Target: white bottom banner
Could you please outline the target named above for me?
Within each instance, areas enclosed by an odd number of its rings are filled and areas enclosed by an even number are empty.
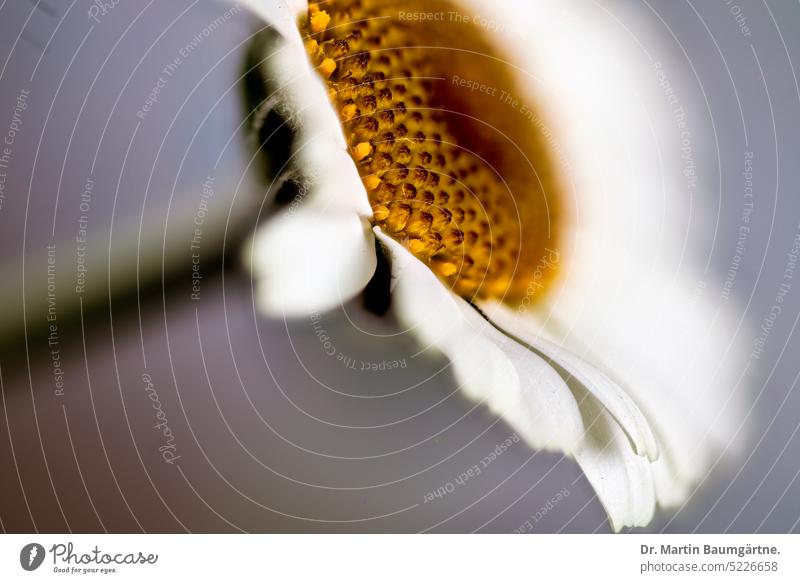
[[[800,538],[793,535],[354,535],[4,535],[0,537],[0,581],[171,581],[197,577],[204,581],[219,578],[240,581],[398,582],[452,580],[460,582],[481,581],[587,580],[644,581],[800,581]]]

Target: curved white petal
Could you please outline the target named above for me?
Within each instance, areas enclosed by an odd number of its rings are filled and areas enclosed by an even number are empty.
[[[296,24],[299,15],[308,5],[301,1],[250,1],[247,6],[273,27],[260,32],[270,41],[265,43],[261,71],[267,91],[267,102],[271,103],[294,134],[287,172],[300,184],[300,192],[287,210],[260,227],[248,250],[246,260],[256,279],[256,299],[260,310],[269,315],[297,316],[332,308],[351,299],[363,289],[374,272],[376,265],[374,238],[369,230],[368,220],[372,214],[367,195],[355,165],[347,150],[342,127],[329,99],[324,83],[311,67]]]
[[[595,366],[536,333],[531,318],[517,314],[504,305],[489,300],[480,304],[487,316],[503,330],[549,358],[569,375],[569,384],[579,405],[586,428],[585,437],[573,454],[595,490],[608,515],[613,528],[617,531],[624,526],[645,526],[653,517],[656,502],[655,464],[659,464],[659,446],[648,419],[631,398],[618,384]]]
[[[659,492],[664,492],[663,502],[672,497],[673,505],[679,496],[667,494],[683,489],[703,478],[722,451],[735,449],[743,433],[738,430],[743,417],[744,389],[741,372],[746,361],[728,309],[707,299],[680,276],[655,272],[648,266],[637,262],[619,263],[616,268],[625,285],[594,273],[596,269],[610,266],[597,257],[589,256],[570,265],[569,277],[549,307],[551,317],[563,325],[564,333],[554,340],[579,352],[600,354],[605,365],[620,378],[654,425],[668,463],[661,473]],[[588,285],[591,293],[580,293]]]
[[[270,42],[264,43],[265,50],[261,70],[267,90],[267,99],[291,128],[294,134],[289,170],[301,184],[303,193],[301,203],[305,206],[317,206],[325,209],[336,208],[356,213],[365,218],[370,218],[372,213],[367,194],[355,164],[349,154],[340,120],[330,101],[324,82],[312,68],[297,27],[297,13],[305,7],[305,2],[294,2],[289,7],[283,2],[277,2],[280,6],[276,10],[271,2],[252,2],[256,13],[273,25],[280,35],[269,29],[260,34],[270,35]],[[288,21],[282,15],[290,14]]]
[[[662,457],[651,465],[657,501],[665,508],[676,507],[685,502],[688,498],[697,480],[696,478],[688,478],[680,475],[676,469],[678,465],[676,461],[685,456],[687,449],[676,450],[672,444],[663,446]],[[698,465],[702,464],[703,468],[707,468],[707,462],[703,460],[694,462]],[[664,439],[660,443],[665,444]],[[695,475],[700,475],[698,471]]]
[[[252,13],[265,22],[276,28],[285,38],[295,42],[301,40],[297,31],[297,19],[308,7],[308,0],[227,0],[228,2],[239,5],[243,5]]]
[[[374,237],[368,223],[353,213],[334,211],[323,213],[313,207],[297,211],[282,213],[259,228],[244,258],[256,280],[256,302],[261,311],[268,315],[294,317],[334,308],[349,300],[362,291],[374,273],[377,264]]]
[[[585,432],[578,404],[572,394],[568,391],[564,381],[548,363],[537,355],[513,340],[501,334],[496,334],[491,324],[480,318],[473,324],[490,328],[496,344],[505,354],[515,366],[519,379],[519,390],[508,402],[500,404],[493,410],[503,417],[515,428],[527,428],[520,432],[530,446],[534,447],[560,451],[571,456],[578,446]],[[470,318],[475,319],[479,315],[471,308]]]
[[[613,529],[617,531],[626,526],[645,526],[651,521],[655,510],[655,489],[651,465],[646,458],[635,454],[630,447],[627,436],[605,408],[587,394],[582,394],[583,387],[573,387],[579,401],[587,428],[587,435],[575,453],[575,457],[606,511]]]
[[[438,348],[451,360],[455,376],[462,390],[469,398],[486,404],[491,411],[501,416],[531,445],[538,448],[549,448],[571,453],[583,435],[584,429],[577,403],[562,378],[542,358],[513,341],[493,327],[473,308],[462,299],[449,291],[427,266],[418,260],[396,241],[376,228],[375,232],[391,258],[393,278],[392,301],[398,317],[426,344]]]
[[[497,324],[504,330],[551,359],[586,388],[593,398],[597,399],[613,418],[618,422],[629,438],[637,454],[646,456],[651,462],[658,458],[658,446],[649,423],[637,405],[619,385],[598,368],[545,338],[534,334],[530,326],[526,326],[528,319],[517,315],[508,307],[497,302],[488,301],[479,303],[491,320]]]
[[[618,421],[600,401],[580,385],[568,386],[550,365],[531,350],[499,331],[462,299],[448,291],[430,270],[390,237],[376,229],[376,234],[390,254],[394,278],[392,299],[398,316],[425,342],[435,345],[451,359],[456,377],[462,389],[470,398],[486,403],[491,410],[501,416],[533,446],[557,449],[575,457],[598,494],[615,530],[628,526],[643,526],[651,520],[655,505],[653,478],[648,460],[636,454]]]

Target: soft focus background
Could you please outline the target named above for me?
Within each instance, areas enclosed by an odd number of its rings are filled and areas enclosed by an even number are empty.
[[[255,208],[236,224],[253,227],[265,189],[241,125],[243,108],[240,75],[254,21],[246,12],[221,3],[181,0],[165,2],[18,0],[0,2],[0,163],[0,275],[3,348],[0,354],[0,529],[10,532],[424,531],[443,532],[608,532],[606,516],[574,462],[514,444],[475,476],[465,474],[512,434],[507,426],[459,396],[445,361],[425,353],[390,318],[378,319],[355,302],[339,312],[300,322],[269,321],[254,315],[250,277],[240,267],[236,234],[211,230],[230,209]],[[754,383],[745,452],[735,463],[718,465],[690,501],[675,514],[662,513],[649,529],[668,532],[783,532],[800,530],[800,394],[796,389],[800,342],[794,333],[800,314],[800,289],[786,274],[800,239],[800,92],[794,62],[800,63],[800,5],[795,1],[650,2],[597,2],[591,9],[622,35],[635,34],[653,61],[661,61],[691,123],[692,153],[701,186],[692,225],[701,292],[720,302],[743,305],[753,329],[746,331]],[[141,285],[136,288],[136,249],[160,249],[179,267],[162,280],[146,281],[152,265],[140,265]],[[752,212],[743,192],[752,179]],[[184,228],[197,217],[200,232]]]

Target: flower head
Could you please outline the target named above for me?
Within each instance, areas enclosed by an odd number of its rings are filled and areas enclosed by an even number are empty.
[[[524,2],[487,3],[476,0],[332,0],[317,4],[291,3],[277,12],[254,0],[253,5],[272,25],[259,46],[257,65],[265,81],[264,99],[255,116],[257,129],[289,128],[289,152],[277,170],[277,190],[288,189],[295,201],[267,221],[255,236],[246,259],[257,279],[256,301],[264,314],[295,316],[332,308],[358,295],[374,275],[379,255],[392,265],[391,307],[410,330],[448,356],[462,391],[505,419],[532,447],[558,450],[577,459],[616,528],[649,524],[656,507],[680,504],[734,434],[738,417],[735,370],[723,360],[736,357],[728,316],[695,294],[691,282],[669,270],[681,247],[664,218],[662,183],[638,179],[654,169],[643,151],[642,117],[619,84],[620,58],[611,41],[582,19],[583,11],[571,2],[542,1],[533,10]],[[626,154],[627,166],[607,162]]]

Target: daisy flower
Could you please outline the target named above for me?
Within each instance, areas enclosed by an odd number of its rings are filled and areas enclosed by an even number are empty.
[[[268,154],[277,199],[285,204],[255,232],[245,256],[255,280],[255,301],[262,314],[291,318],[332,309],[360,295],[368,285],[386,283],[389,309],[422,342],[447,356],[462,392],[504,419],[531,447],[559,451],[577,460],[615,528],[648,525],[657,507],[680,506],[732,442],[740,423],[735,318],[707,299],[686,266],[684,231],[672,211],[686,201],[674,164],[679,149],[661,141],[664,94],[656,79],[641,76],[643,53],[630,50],[630,34],[610,13],[598,24],[599,7],[571,1],[331,0],[317,4],[250,0],[249,6],[267,22],[257,38],[253,66],[263,84],[251,120]]]

